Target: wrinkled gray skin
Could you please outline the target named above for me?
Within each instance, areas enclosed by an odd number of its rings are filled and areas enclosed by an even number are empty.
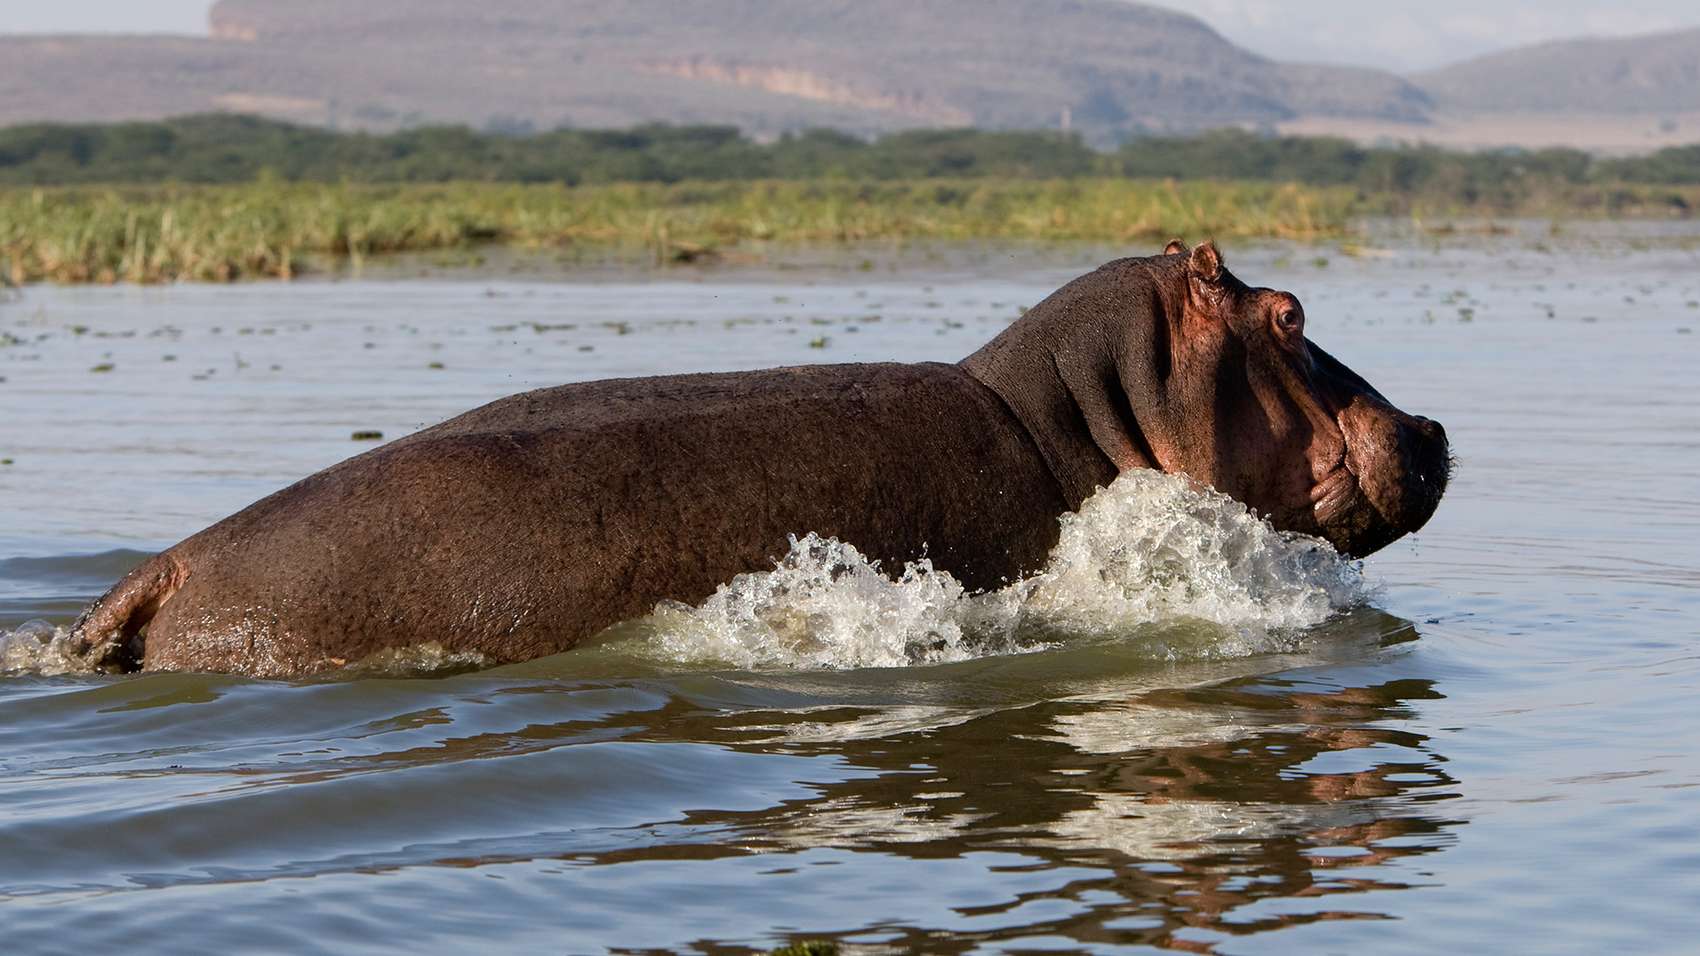
[[[738,573],[770,567],[794,535],[811,531],[845,540],[891,569],[925,554],[972,590],[990,589],[1041,567],[1058,534],[1057,518],[1131,467],[1184,473],[1243,501],[1284,529],[1325,536],[1344,552],[1362,556],[1421,526],[1439,504],[1450,456],[1440,425],[1398,411],[1360,378],[1304,339],[1302,307],[1289,293],[1246,287],[1225,270],[1211,243],[1188,252],[1176,242],[1162,256],[1118,260],[1068,284],[963,363],[824,366],[596,382],[514,395],[325,470],[270,496],[143,563],[84,614],[73,633],[84,653],[112,670],[196,670],[288,677],[327,670],[387,649],[431,643],[509,663],[567,650],[611,624],[647,613],[663,598],[698,603]]]

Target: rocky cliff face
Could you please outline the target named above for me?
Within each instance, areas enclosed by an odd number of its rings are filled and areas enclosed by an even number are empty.
[[[1053,128],[1066,124],[1099,140],[1143,130],[1185,131],[1230,124],[1268,125],[1308,114],[1421,122],[1431,106],[1425,93],[1394,75],[1373,71],[1276,63],[1239,49],[1192,16],[1119,0],[479,0],[223,0],[212,10],[211,39],[60,38],[61,49],[47,50],[37,40],[0,39],[0,120],[154,117],[210,109],[246,109],[299,121],[375,129],[426,122],[619,126],[648,121],[733,123],[759,134],[820,125],[871,134],[908,127],[970,124],[995,128]]]

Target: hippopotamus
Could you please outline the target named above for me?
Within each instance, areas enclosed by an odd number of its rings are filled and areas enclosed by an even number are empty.
[[[72,629],[73,645],[109,670],[204,670],[286,678],[321,672],[393,648],[432,644],[501,664],[562,652],[667,600],[698,603],[739,573],[769,568],[795,535],[833,536],[892,569],[925,556],[972,591],[992,589],[1041,568],[1059,536],[1059,518],[1131,468],[1178,473],[1239,500],[1283,530],[1322,537],[1343,553],[1362,557],[1423,526],[1439,504],[1450,470],[1448,443],[1439,423],[1404,412],[1307,338],[1305,310],[1293,294],[1240,282],[1211,241],[1189,249],[1175,241],[1159,256],[1117,259],[1065,285],[959,364],[845,364],[601,381],[548,388],[507,397],[304,478],[147,560],[88,609]]]

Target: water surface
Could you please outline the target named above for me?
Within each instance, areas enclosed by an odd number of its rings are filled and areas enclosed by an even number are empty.
[[[640,640],[491,671],[427,678],[367,673],[292,685],[188,674],[116,678],[24,672],[0,679],[0,924],[12,951],[391,951],[473,948],[575,952],[745,952],[805,937],[878,952],[1348,951],[1686,951],[1700,928],[1700,709],[1700,408],[1700,258],[1679,234],[1602,229],[1583,234],[1427,238],[1378,233],[1351,249],[1275,245],[1226,251],[1243,279],[1292,289],[1305,301],[1312,337],[1406,408],[1445,422],[1461,465],[1430,527],[1365,563],[1362,593],[1312,621],[1274,620],[1264,629],[1160,609],[1123,631],[898,666],[850,667],[767,656],[733,667],[644,651]],[[505,393],[601,377],[823,361],[959,359],[1100,254],[1079,250],[1038,257],[983,253],[909,270],[835,268],[553,277],[535,274],[148,289],[32,289],[0,310],[0,530],[0,632],[40,619],[60,626],[140,557],[359,449],[353,431],[397,437]],[[844,616],[879,601],[838,594]]]

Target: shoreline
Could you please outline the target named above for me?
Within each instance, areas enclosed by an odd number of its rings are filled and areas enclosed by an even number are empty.
[[[574,253],[616,250],[662,263],[692,263],[753,243],[804,243],[918,239],[1147,240],[1168,234],[1313,237],[1338,233],[1346,218],[1350,191],[1252,183],[1187,183],[1120,180],[964,181],[880,183],[839,181],[590,186],[586,187],[455,184],[446,186],[330,186],[266,183],[234,187],[0,190],[0,265],[16,284],[45,280],[68,284],[291,277],[320,263],[347,260],[357,267],[368,258],[395,253],[472,249],[497,244]]]
[[[1502,211],[1467,207],[1398,209],[1395,197],[1363,197],[1342,189],[1252,183],[1115,180],[866,183],[838,182],[586,187],[486,185],[380,187],[259,184],[239,187],[0,189],[0,295],[33,285],[157,285],[186,282],[502,275],[647,276],[807,270],[851,274],[907,269],[916,255],[949,263],[998,255],[1039,263],[1146,253],[1172,238],[1248,243],[1288,241],[1336,246],[1337,254],[1353,256],[1381,242],[1461,242],[1508,237],[1534,247],[1582,235],[1638,242],[1690,242],[1700,237],[1700,224],[1684,208],[1654,203],[1646,196],[1625,207],[1641,215],[1600,215],[1574,204]]]
[[[32,290],[94,288],[157,289],[254,285],[309,286],[349,283],[536,283],[589,284],[647,282],[734,284],[796,281],[862,284],[1084,270],[1118,258],[1158,254],[1164,240],[1024,240],[963,238],[745,244],[687,262],[658,261],[645,250],[614,246],[583,246],[561,251],[504,243],[321,260],[284,278],[257,274],[216,281],[182,277],[155,281],[70,282],[39,278],[16,285],[0,276],[0,313],[27,300]],[[1679,252],[1700,249],[1700,221],[1640,219],[1598,220],[1448,220],[1433,224],[1385,217],[1354,220],[1341,234],[1300,238],[1245,236],[1224,241],[1231,260],[1254,258],[1279,267],[1327,268],[1329,260],[1389,259],[1410,248],[1477,254],[1513,251],[1540,256],[1584,249],[1604,256],[1662,248]],[[1179,238],[1195,242],[1210,236],[1184,235]]]

